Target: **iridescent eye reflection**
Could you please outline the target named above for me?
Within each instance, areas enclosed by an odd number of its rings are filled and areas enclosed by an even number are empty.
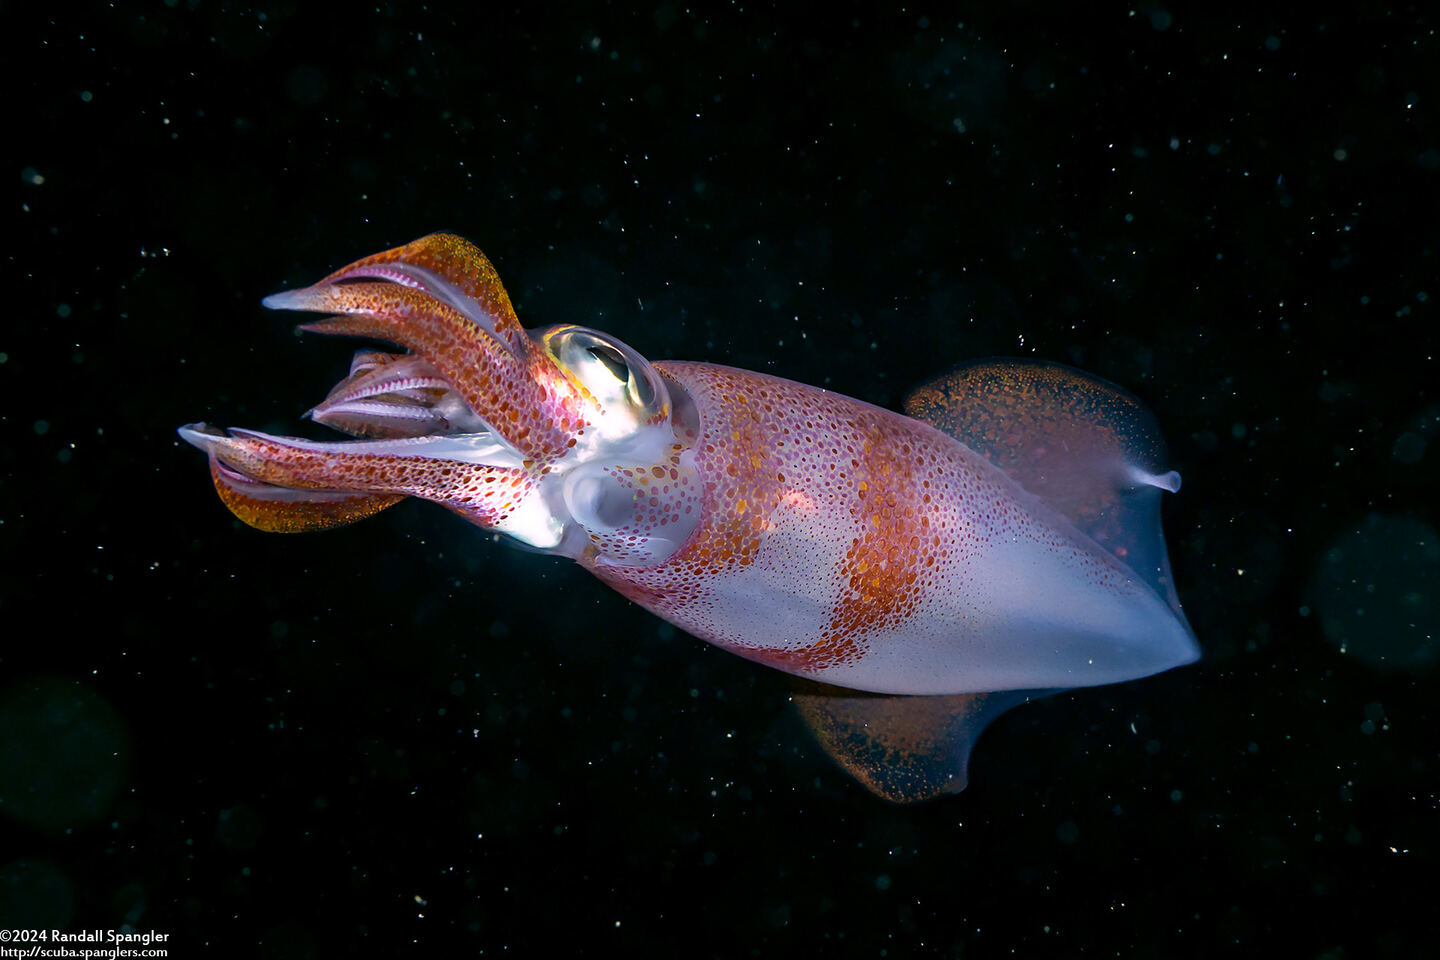
[[[592,398],[602,411],[593,420],[599,435],[607,441],[619,440],[668,415],[668,391],[654,368],[629,346],[601,332],[574,326],[560,326],[541,331],[540,339],[549,355],[563,372]]]

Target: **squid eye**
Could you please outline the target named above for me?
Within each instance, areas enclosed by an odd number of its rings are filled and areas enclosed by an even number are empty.
[[[572,380],[584,387],[609,415],[634,423],[654,422],[655,418],[669,416],[669,398],[659,374],[633,349],[605,334],[582,327],[560,326],[537,332],[535,336],[542,342],[550,355]]]
[[[620,383],[625,384],[629,382],[631,378],[629,367],[622,355],[614,347],[604,343],[597,343],[587,346],[586,351],[594,358],[602,363]]]

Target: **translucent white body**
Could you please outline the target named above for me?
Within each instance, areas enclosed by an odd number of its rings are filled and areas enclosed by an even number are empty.
[[[622,570],[597,555],[586,562],[596,574],[668,620],[731,651],[804,676],[851,689],[900,694],[948,694],[1015,689],[1079,687],[1133,679],[1193,661],[1199,653],[1183,617],[1154,584],[1163,571],[1139,573],[973,450],[924,423],[813,387],[707,364],[659,364],[692,398],[701,418],[694,468],[704,482],[703,514],[691,539],[663,564]],[[1142,539],[1158,538],[1158,510],[1151,508],[1132,522],[1149,524]]]

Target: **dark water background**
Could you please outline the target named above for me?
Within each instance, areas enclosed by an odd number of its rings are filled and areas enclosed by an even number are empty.
[[[169,931],[172,956],[476,955],[1197,957],[1406,958],[1430,955],[1437,932],[1437,480],[1436,309],[1440,294],[1440,19],[1424,4],[1358,4],[1343,18],[1150,6],[1037,4],[786,12],[763,6],[511,7],[173,3],[5,5],[7,221],[0,382],[0,925]],[[351,345],[295,335],[259,297],[438,228],[467,234],[493,258],[527,325],[574,321],[611,331],[651,358],[709,359],[815,383],[892,407],[915,382],[965,358],[1012,354],[1070,362],[1127,386],[1156,410],[1186,484],[1164,507],[1179,591],[1205,651],[1200,664],[1128,685],[1068,693],[1008,714],[981,739],[963,796],[909,809],[878,802],[825,761],[787,705],[783,678],[674,631],[565,563],[503,547],[438,508],[411,502],[347,530],[295,537],[261,535],[231,520],[175,426],[200,419],[286,433],[344,372]]]

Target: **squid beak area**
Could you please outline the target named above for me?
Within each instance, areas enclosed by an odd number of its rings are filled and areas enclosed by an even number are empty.
[[[503,464],[511,454],[491,442],[468,437],[429,436],[391,440],[326,443],[236,429],[225,433],[202,422],[179,428],[180,438],[207,453],[212,479],[222,502],[244,523],[267,532],[303,532],[333,528],[367,518],[410,495],[438,502],[485,528],[500,524],[522,501],[534,481],[525,470]]]
[[[347,276],[265,298],[265,305],[272,308],[329,313],[331,317],[299,326],[301,331],[369,338],[397,344],[411,351],[366,370],[355,370],[311,416],[357,435],[393,437],[432,432],[485,431],[501,437],[522,459],[547,464],[563,456],[582,421],[578,397],[571,396],[553,365],[527,336],[515,337],[509,324],[498,325],[475,304],[460,297],[402,283],[388,276],[378,281],[367,275]],[[421,408],[437,412],[432,419]]]
[[[315,407],[306,413],[310,419],[354,436],[383,439],[413,438],[442,434],[477,434],[494,433],[489,424],[474,411],[451,382],[421,356],[362,351],[353,358],[350,373]]]
[[[566,454],[586,424],[580,413],[583,401],[519,323],[493,268],[477,249],[456,236],[437,234],[351,264],[313,285],[272,295],[263,301],[266,307],[330,315],[299,327],[304,331],[361,337],[398,345],[408,352],[361,351],[347,375],[308,416],[360,440],[325,442],[196,424],[180,428],[180,437],[207,453],[216,490],[237,518],[258,529],[285,532],[330,528],[371,515],[409,496],[432,500],[484,527],[496,527],[523,509],[529,490]]]

